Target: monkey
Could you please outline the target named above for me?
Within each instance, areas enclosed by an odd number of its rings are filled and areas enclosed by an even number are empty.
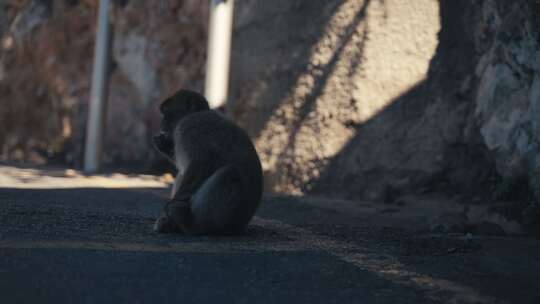
[[[173,185],[171,198],[164,207],[154,225],[153,230],[160,233],[182,233],[192,235],[221,235],[242,234],[259,206],[263,189],[263,179],[261,163],[255,148],[247,133],[218,111],[210,109],[206,98],[197,92],[182,89],[161,103],[159,109],[162,115],[159,133],[152,138],[157,151],[175,165],[178,172]]]

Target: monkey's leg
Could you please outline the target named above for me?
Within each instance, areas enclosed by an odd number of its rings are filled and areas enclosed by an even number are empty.
[[[191,224],[192,219],[190,207],[191,203],[188,201],[180,201],[170,200],[165,206],[159,217],[156,221],[153,228],[154,232],[169,233],[175,233],[186,232]]]
[[[167,233],[184,232],[189,232],[189,227],[192,223],[191,204],[191,197],[196,190],[211,174],[211,169],[208,165],[192,162],[183,174],[178,173],[173,186],[172,198],[165,206],[159,217],[154,224],[153,230],[157,232]]]
[[[169,207],[174,201],[171,200],[166,204],[164,208],[161,212],[160,215],[154,224],[153,229],[155,232],[166,233],[179,233],[184,230],[176,224],[173,218],[168,215],[171,211],[168,211]],[[182,180],[182,174],[178,173],[176,177],[175,176],[175,181],[173,185],[171,195],[172,200],[180,185]]]
[[[233,166],[230,165],[219,168],[213,175],[208,178],[192,197],[191,211],[192,213],[191,226],[187,228],[190,233],[201,234],[207,233],[214,234],[233,234],[242,233],[254,212],[245,201],[243,194],[243,184],[239,171]]]
[[[163,210],[158,218],[155,222],[153,228],[154,232],[165,233],[177,233],[182,232],[182,230],[175,222],[172,218],[168,216],[165,210]]]

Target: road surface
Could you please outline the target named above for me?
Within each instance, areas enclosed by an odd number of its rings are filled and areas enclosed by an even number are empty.
[[[524,237],[489,237],[453,234],[434,234],[402,219],[388,218],[394,211],[366,203],[353,203],[317,198],[300,198],[266,195],[261,206],[246,235],[235,237],[196,237],[152,233],[151,226],[167,196],[167,183],[162,179],[136,176],[110,175],[86,177],[72,171],[37,171],[5,166],[0,168],[0,303],[532,303],[540,303],[540,241]]]

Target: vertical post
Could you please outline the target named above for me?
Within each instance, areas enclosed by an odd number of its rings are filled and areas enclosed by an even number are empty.
[[[225,106],[227,101],[228,91],[230,57],[232,33],[234,0],[211,0],[207,57],[207,63],[205,85],[205,95],[209,102],[211,108],[217,108]]]
[[[105,122],[106,117],[108,73],[110,33],[109,8],[110,5],[109,0],[100,0],[99,6],[98,21],[95,45],[93,70],[89,106],[86,134],[85,152],[84,159],[84,171],[87,173],[94,173],[100,169],[100,165]]]

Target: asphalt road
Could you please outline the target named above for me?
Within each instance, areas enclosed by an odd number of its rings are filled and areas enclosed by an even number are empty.
[[[0,303],[309,303],[540,303],[540,244],[538,240],[522,237],[466,237],[459,235],[436,235],[408,226],[388,222],[384,215],[356,213],[338,208],[320,208],[321,200],[299,199],[290,197],[266,196],[256,218],[252,222],[246,235],[235,237],[196,237],[156,234],[151,231],[152,224],[167,196],[164,188],[66,188],[49,183],[50,189],[18,189],[13,185],[1,185],[0,192]]]

